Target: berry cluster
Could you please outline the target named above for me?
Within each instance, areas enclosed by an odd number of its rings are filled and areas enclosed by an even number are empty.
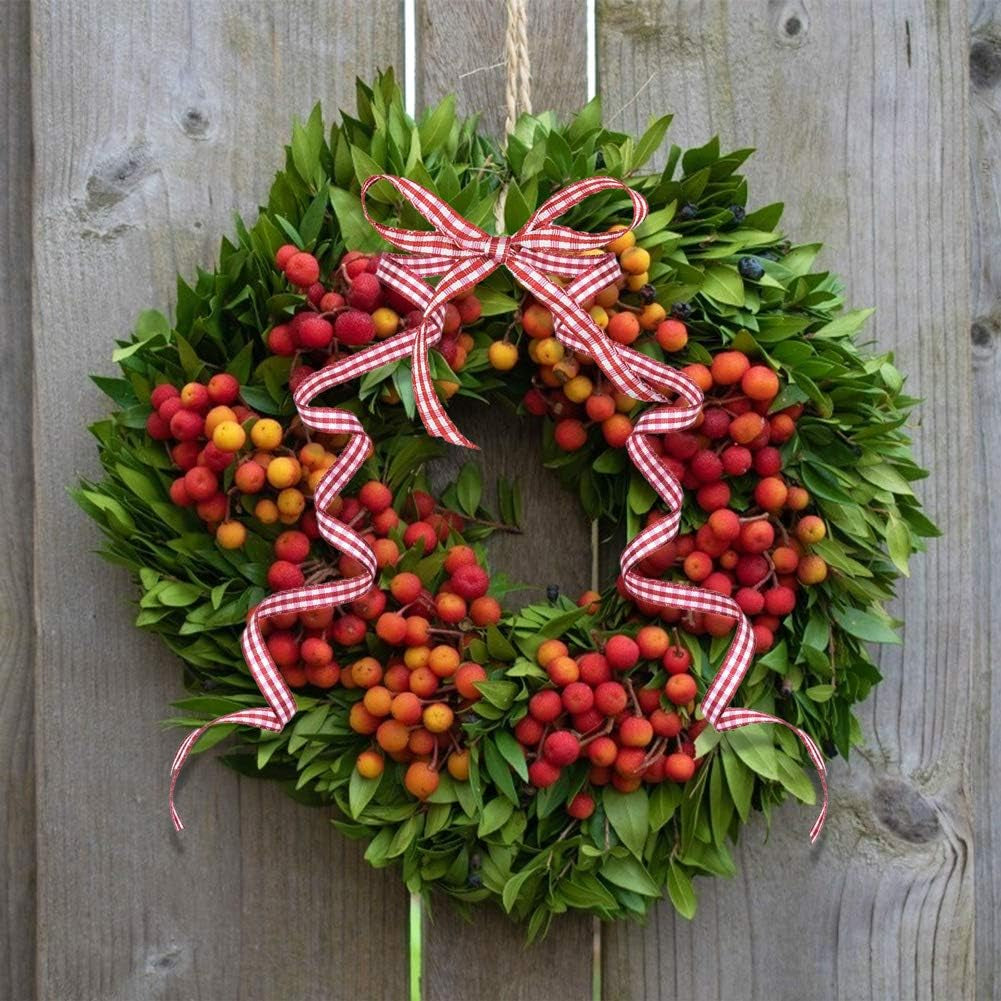
[[[803,513],[812,500],[807,490],[783,477],[783,455],[779,447],[792,438],[803,407],[797,405],[769,413],[780,386],[777,374],[763,365],[753,365],[744,353],[732,350],[717,353],[709,367],[695,363],[682,370],[706,393],[706,405],[694,429],[669,434],[652,443],[665,466],[694,497],[696,507],[706,516],[700,527],[667,543],[643,562],[640,569],[649,576],[684,580],[734,598],[744,613],[752,618],[757,653],[769,650],[782,619],[794,610],[802,586],[814,586],[826,580],[829,566],[809,548],[826,537],[826,525],[819,516]],[[636,602],[639,612],[676,624],[693,634],[726,635],[735,627],[729,616],[688,612]],[[650,512],[648,523],[664,516],[662,512]],[[619,594],[627,597],[620,579]]]
[[[520,314],[521,326],[527,337],[527,355],[537,367],[533,386],[522,400],[527,411],[537,416],[549,416],[555,421],[554,438],[558,447],[567,452],[577,451],[587,445],[589,428],[596,425],[608,447],[623,448],[633,428],[631,415],[639,405],[636,400],[607,386],[591,359],[571,352],[553,335],[553,317],[547,308],[529,298],[524,302]],[[618,256],[623,275],[584,305],[597,325],[615,342],[630,346],[644,337],[655,341],[665,352],[681,351],[688,343],[688,329],[680,319],[668,316],[664,306],[654,301],[654,289],[649,283],[650,253],[636,244],[635,234],[617,225],[608,231],[616,234],[607,247]],[[518,347],[506,339],[493,342],[487,353],[493,368],[506,372],[518,364]],[[630,295],[631,302],[621,296]]]
[[[619,633],[609,636],[600,652],[593,650],[571,658],[568,647],[560,640],[547,640],[540,645],[535,658],[548,675],[549,684],[530,697],[527,713],[513,730],[529,761],[529,781],[537,788],[546,788],[558,782],[562,769],[586,758],[590,788],[611,784],[624,794],[636,790],[642,783],[655,784],[668,780],[683,783],[692,778],[698,765],[694,742],[706,722],[693,719],[698,685],[689,671],[692,661],[688,649],[672,643],[667,630],[647,624],[634,637]],[[586,787],[566,806],[570,816],[583,820],[593,812],[596,801]]]
[[[472,548],[460,543],[445,550],[443,564],[444,576],[433,594],[415,573],[405,571],[392,575],[385,590],[377,590],[342,611],[328,628],[338,647],[356,648],[366,644],[368,630],[373,632],[366,647],[373,652],[354,660],[340,675],[343,686],[363,690],[362,698],[351,706],[348,723],[356,733],[372,737],[375,745],[360,752],[355,765],[362,776],[374,779],[384,771],[384,756],[407,765],[403,785],[414,797],[424,800],[437,789],[442,765],[459,782],[469,778],[469,757],[463,727],[469,708],[481,697],[476,683],[488,680],[484,667],[463,657],[465,649],[478,630],[499,622],[502,608],[488,593],[490,578]]]
[[[293,388],[320,365],[336,363],[345,348],[360,347],[418,325],[423,317],[419,309],[396,289],[382,284],[376,276],[379,256],[353,251],[346,252],[326,281],[321,281],[320,265],[314,256],[286,244],[276,252],[275,262],[289,282],[304,292],[306,303],[288,321],[273,326],[267,336],[268,349],[274,354],[296,358],[289,383]],[[473,347],[473,338],[462,329],[480,320],[482,304],[473,292],[446,304],[442,338],[436,348],[454,373],[461,372]],[[439,393],[447,400],[459,390],[458,384],[447,378],[435,381]],[[399,402],[395,391],[388,385],[383,392],[385,402]]]

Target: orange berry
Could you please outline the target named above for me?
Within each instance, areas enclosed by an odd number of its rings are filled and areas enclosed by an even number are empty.
[[[377,778],[383,773],[384,767],[384,760],[381,754],[372,749],[361,752],[356,760],[356,769],[364,778],[371,779]]]

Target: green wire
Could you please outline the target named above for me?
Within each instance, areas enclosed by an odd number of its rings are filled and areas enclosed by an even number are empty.
[[[422,967],[422,913],[421,898],[419,894],[411,893],[410,898],[409,921],[409,955],[410,1001],[422,1001],[422,989],[421,985]]]

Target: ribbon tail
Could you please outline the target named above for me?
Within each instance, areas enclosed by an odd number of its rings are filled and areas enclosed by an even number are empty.
[[[412,360],[412,382],[416,406],[425,428],[431,436],[440,438],[454,445],[472,449],[478,449],[477,445],[463,435],[449,417],[436,392],[430,369],[429,349],[425,328],[423,324],[415,342]]]
[[[824,826],[829,806],[829,793],[827,781],[827,768],[821,751],[809,734],[784,719],[754,710],[739,708],[727,708],[710,718],[707,714],[706,718],[717,732],[724,732],[751,725],[762,724],[780,725],[794,733],[803,745],[817,773],[822,793],[822,803],[820,811],[810,831],[810,843],[816,842]]]

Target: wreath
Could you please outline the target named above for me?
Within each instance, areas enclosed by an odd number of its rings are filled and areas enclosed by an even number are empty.
[[[234,737],[224,762],[244,774],[277,779],[300,801],[334,805],[342,832],[366,841],[371,865],[399,864],[411,892],[439,889],[465,906],[493,900],[539,936],[558,912],[583,909],[606,919],[641,915],[665,892],[685,917],[695,913],[694,875],[733,875],[731,847],[753,810],[768,814],[788,796],[815,803],[809,756],[847,755],[861,734],[852,709],[880,678],[866,644],[899,642],[883,604],[934,526],[921,512],[905,423],[912,405],[890,355],[862,351],[855,340],[870,311],[842,312],[841,283],[813,267],[819,244],[792,245],[777,232],[781,203],[750,210],[740,166],[752,151],[670,147],[662,170],[645,169],[663,144],[671,118],[657,119],[639,139],[605,129],[596,100],[565,124],[549,113],[522,116],[502,149],[456,113],[451,97],[413,122],[390,72],[358,88],[358,112],[327,131],[319,107],[294,129],[285,162],[256,221],[222,242],[217,268],[178,282],[174,321],[148,310],[113,354],[122,376],[93,378],[117,409],[93,427],[105,475],[74,493],[105,534],[104,556],[134,573],[140,590],[136,625],[158,633],[184,663],[187,690],[169,723],[194,729],[179,757]],[[545,463],[577,496],[587,516],[645,543],[616,583],[573,600],[553,591],[522,609],[503,609],[510,582],[488,570],[486,539],[518,524],[522,503],[516,483],[497,482],[496,511],[486,510],[480,465],[468,462],[442,492],[430,489],[428,467],[444,450],[415,420],[421,408],[440,414],[458,396],[512,409],[541,427]],[[599,189],[561,217],[567,231],[599,235],[615,276],[579,299],[606,346],[668,389],[666,406],[625,392],[547,307],[502,268],[435,309],[439,338],[431,351],[391,352],[401,337],[420,338],[435,283],[391,281],[392,248],[379,233],[429,234],[406,178],[477,228],[488,227],[502,198],[504,233],[518,232],[557,191],[597,176]],[[740,723],[708,705],[743,636],[750,669],[724,693]],[[389,358],[356,380],[327,378],[375,349]],[[263,694],[247,663],[267,664],[277,681]],[[630,229],[631,193],[644,196],[650,214]],[[705,595],[705,606],[663,600],[663,595]],[[275,726],[270,707],[285,698],[289,720]],[[549,280],[559,297],[573,279]]]

